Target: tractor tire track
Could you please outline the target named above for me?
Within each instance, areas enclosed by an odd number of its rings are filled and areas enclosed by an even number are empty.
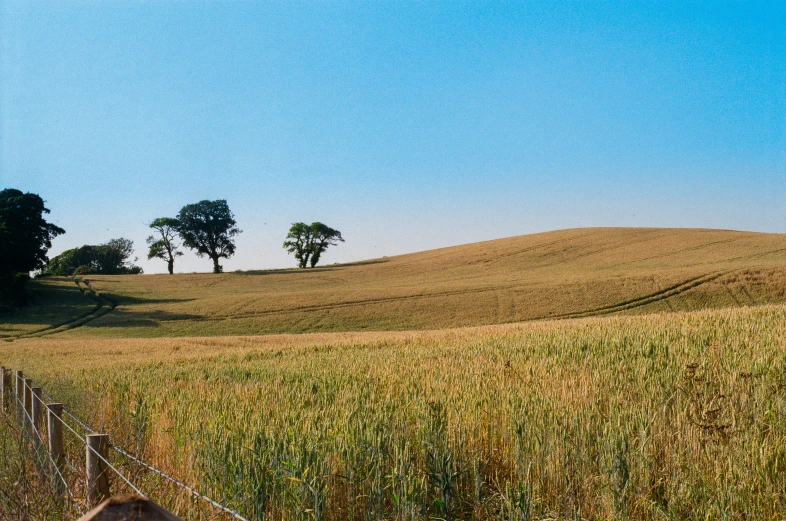
[[[547,315],[518,320],[497,322],[504,323],[581,318],[606,315],[633,309],[671,298],[718,279],[740,269],[733,269],[706,274],[688,279],[655,292],[613,304],[586,310],[556,315]],[[293,312],[309,312],[369,305],[409,300],[416,300],[449,296],[467,295],[516,289],[519,285],[506,285],[497,287],[468,289],[367,299],[315,305],[296,306],[230,316],[193,317],[188,320],[205,321],[217,321],[229,318],[251,318]],[[91,288],[88,281],[73,279],[84,295],[96,302],[96,306],[88,312],[68,321],[52,325],[39,330],[3,339],[9,341],[20,338],[30,338],[54,334],[82,326],[113,311],[118,303],[101,295]]]
[[[217,321],[232,318],[252,318],[294,312],[309,312],[403,301],[462,295],[467,295],[516,289],[518,285],[507,285],[495,287],[457,290],[367,299],[363,299],[326,304],[295,306],[252,313],[247,313],[228,316],[219,316],[205,317],[196,320],[205,321]],[[717,279],[722,276],[737,270],[727,270],[703,275],[691,278],[652,293],[627,300],[614,304],[586,310],[556,315],[550,315],[512,321],[513,322],[577,318],[604,315],[636,308],[675,296]]]
[[[540,317],[532,320],[582,318],[587,317],[605,315],[628,310],[664,300],[679,295],[697,287],[715,280],[736,270],[728,270],[704,275],[690,279],[656,292],[612,305],[605,306],[584,311]]]
[[[74,282],[81,292],[88,298],[94,301],[96,304],[91,310],[69,320],[57,323],[38,330],[4,338],[5,341],[12,341],[16,339],[31,338],[35,338],[55,334],[82,326],[90,322],[107,314],[116,308],[117,303],[101,295],[93,290],[90,286],[89,281],[75,278]]]

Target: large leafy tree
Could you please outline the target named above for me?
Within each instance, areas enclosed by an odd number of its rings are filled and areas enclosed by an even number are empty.
[[[48,262],[47,253],[53,238],[66,232],[63,229],[46,221],[43,216],[51,211],[44,206],[44,201],[37,194],[25,193],[15,189],[6,189],[0,192],[0,253],[0,276],[10,276],[16,273],[27,273],[41,268]]]
[[[338,242],[344,242],[340,232],[320,222],[315,222],[309,225],[301,222],[293,224],[289,231],[283,246],[289,252],[294,254],[300,268],[313,267],[319,262],[321,255],[329,246],[338,244]]]
[[[183,255],[176,241],[178,230],[180,223],[177,219],[164,217],[156,219],[149,224],[150,228],[158,232],[158,238],[152,235],[147,238],[147,243],[149,246],[148,259],[159,258],[167,261],[169,274],[173,274],[174,262],[175,258]]]
[[[213,260],[213,273],[221,273],[223,269],[218,259],[231,257],[235,252],[235,244],[232,238],[241,232],[225,200],[204,200],[197,203],[184,206],[180,211],[177,217],[179,223],[178,230],[185,246],[195,250],[198,256],[207,256]]]
[[[298,262],[298,268],[306,268],[312,252],[312,236],[310,226],[301,222],[294,223],[289,231],[283,246],[288,252],[294,254],[295,258]]]
[[[70,276],[76,274],[137,274],[142,272],[141,268],[133,264],[136,258],[132,259],[133,251],[133,243],[130,239],[118,238],[99,245],[86,245],[68,250],[53,258],[47,266],[44,273],[57,276]]]
[[[311,223],[312,237],[312,251],[309,265],[313,268],[318,263],[322,253],[330,246],[336,245],[340,242],[344,242],[340,231],[331,228],[319,222]]]

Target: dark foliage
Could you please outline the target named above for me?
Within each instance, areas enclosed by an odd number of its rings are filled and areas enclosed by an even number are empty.
[[[63,229],[46,221],[42,216],[50,212],[44,205],[44,201],[36,194],[22,192],[15,189],[6,189],[0,192],[0,305],[17,304],[25,303],[24,289],[30,272],[42,268],[48,261],[47,254],[53,238],[64,233]]]
[[[146,239],[149,246],[148,259],[157,258],[167,261],[169,274],[173,274],[175,258],[184,254],[178,250],[179,245],[175,241],[178,234],[180,223],[177,219],[164,217],[165,218],[158,218],[149,224],[150,228],[158,232],[159,238],[151,235]]]
[[[133,242],[128,239],[119,238],[100,245],[87,245],[68,250],[53,258],[45,269],[43,274],[59,276],[67,276],[83,274],[135,274],[142,273],[142,269],[132,264]]]
[[[289,252],[294,254],[300,268],[305,268],[310,265],[313,268],[318,263],[322,253],[331,245],[336,245],[340,242],[344,242],[340,231],[331,228],[324,224],[319,222],[315,222],[310,225],[300,222],[292,224],[283,246]]]
[[[195,250],[198,256],[207,256],[213,260],[213,273],[221,273],[224,269],[218,262],[220,258],[230,258],[235,252],[235,244],[232,238],[241,232],[225,199],[213,201],[204,200],[197,203],[184,206],[180,211],[177,218],[179,224],[178,231],[185,246]]]
[[[12,189],[5,189],[0,194],[0,250],[4,253],[0,257],[0,274],[7,275],[14,273],[27,273],[38,269],[45,265],[48,260],[46,254],[51,245],[51,240],[58,235],[65,233],[65,230],[45,221],[42,215],[50,212],[44,206],[44,202],[38,195],[30,193],[25,194],[18,190]]]

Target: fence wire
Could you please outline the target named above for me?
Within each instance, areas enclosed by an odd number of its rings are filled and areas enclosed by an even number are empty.
[[[71,427],[68,423],[60,419],[61,424],[67,427],[67,429],[71,432],[92,452],[112,470],[137,494],[142,497],[147,497],[143,493],[114,466],[94,448],[89,445],[86,440],[73,429]],[[33,397],[38,399],[43,404],[42,400],[33,394]]]
[[[41,451],[40,448],[44,448],[43,452],[45,452],[51,464],[51,466],[55,471],[57,476],[63,484],[66,491],[74,504],[78,506],[78,503],[66,480],[52,457],[51,452],[44,447],[44,441],[40,434],[40,433],[32,418],[24,406],[24,403],[16,396],[16,400],[33,432],[39,441],[39,449],[36,450],[36,456],[39,456]],[[37,397],[33,393],[33,397]],[[83,513],[85,511],[80,508]]]
[[[202,494],[170,475],[144,461],[116,445],[109,443],[109,447],[118,453],[135,462],[150,471],[162,477],[187,492],[192,496],[204,501],[213,507],[231,516],[239,521],[250,521],[235,511]],[[110,468],[135,492],[140,496],[147,497],[141,491],[104,457],[86,443],[86,439],[70,426],[61,416],[58,420],[83,444]],[[94,430],[63,406],[62,413],[73,421],[89,434],[98,434]],[[52,396],[42,390],[42,394],[52,403],[57,402]],[[17,400],[21,405],[22,409],[32,425],[33,423],[18,396]],[[71,462],[65,459],[68,466],[76,473],[77,469]],[[46,407],[42,399],[31,392],[31,395]],[[68,489],[68,485],[58,469],[61,478]],[[34,426],[35,432],[39,439],[41,438]],[[25,381],[24,387],[30,388]],[[69,493],[73,500],[73,495],[69,489]],[[47,451],[51,460],[51,454]]]
[[[192,495],[207,502],[216,508],[232,516],[241,521],[250,521],[236,512],[201,494],[194,489],[177,480],[177,479],[150,465],[117,446],[110,444],[110,448],[141,465],[151,471],[157,474],[190,493]]]

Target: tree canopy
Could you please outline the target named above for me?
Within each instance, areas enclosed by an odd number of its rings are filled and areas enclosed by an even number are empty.
[[[294,254],[300,268],[313,267],[319,262],[321,255],[329,246],[338,244],[338,242],[344,242],[340,232],[320,222],[315,222],[309,225],[302,222],[293,223],[282,246],[290,253]]]
[[[232,238],[241,232],[228,205],[226,200],[204,200],[197,203],[184,206],[180,211],[177,217],[179,223],[178,232],[185,246],[195,250],[198,256],[207,256],[213,260],[213,273],[221,273],[224,269],[219,263],[219,258],[230,258],[235,252],[235,244]]]
[[[288,252],[294,254],[295,258],[298,262],[298,267],[302,268],[306,268],[312,251],[311,246],[312,242],[311,230],[310,226],[302,222],[294,223],[289,231],[283,246]]]
[[[29,279],[29,272],[42,268],[48,261],[47,254],[53,238],[66,232],[63,229],[46,221],[43,216],[51,211],[44,206],[42,198],[36,194],[22,192],[16,189],[5,189],[0,192],[0,308],[11,307],[24,304],[27,299],[26,286]]]
[[[46,221],[42,215],[50,213],[40,196],[30,193],[24,193],[15,189],[6,189],[0,192],[0,252],[0,275],[7,276],[16,273],[27,273],[41,268],[48,262],[47,252],[54,237],[66,233],[63,229]]]
[[[158,232],[159,239],[152,235],[148,237],[146,241],[149,246],[148,259],[157,258],[167,261],[169,274],[173,274],[175,258],[184,254],[178,249],[179,245],[174,241],[177,237],[180,224],[179,220],[172,218],[164,217],[153,220],[148,226]]]
[[[87,245],[65,251],[51,260],[43,272],[48,275],[67,276],[78,274],[135,274],[142,273],[142,269],[134,265],[131,257],[133,253],[133,242],[128,239],[121,238],[111,240],[104,244],[98,245]]]

